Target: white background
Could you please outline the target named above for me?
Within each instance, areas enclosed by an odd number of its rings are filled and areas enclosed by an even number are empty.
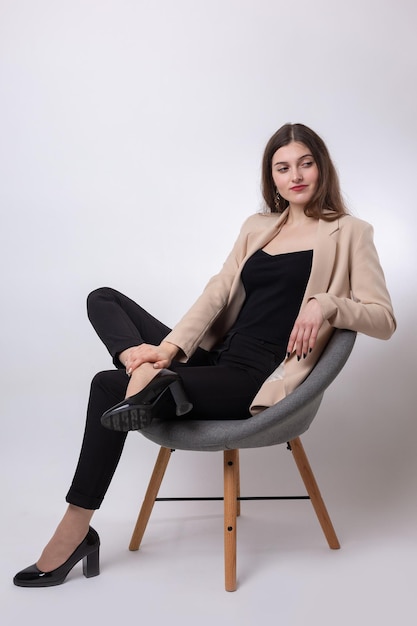
[[[360,336],[345,370],[327,394],[318,417],[303,441],[344,543],[370,539],[377,528],[396,553],[396,537],[405,537],[416,521],[416,424],[415,415],[416,303],[416,230],[417,57],[415,34],[417,11],[414,0],[300,0],[296,3],[265,0],[0,0],[0,178],[2,303],[1,320],[2,506],[7,567],[1,567],[7,588],[14,571],[34,560],[64,510],[64,497],[74,469],[82,433],[89,382],[96,371],[111,367],[109,357],[85,317],[85,299],[90,290],[107,284],[127,294],[169,325],[173,325],[198,295],[209,277],[219,269],[245,218],[261,208],[260,163],[265,142],[284,122],[301,122],[310,126],[325,139],[339,172],[343,191],[352,213],[371,223],[398,321],[398,331],[388,343]],[[152,443],[131,434],[118,471],[95,525],[108,530],[107,545],[118,536],[124,549],[157,451]],[[268,492],[299,490],[298,480],[283,448],[243,453],[243,491]],[[179,453],[165,481],[172,495],[221,492],[221,456]],[[416,555],[416,532],[406,545]],[[172,509],[163,508],[161,519],[168,518]]]

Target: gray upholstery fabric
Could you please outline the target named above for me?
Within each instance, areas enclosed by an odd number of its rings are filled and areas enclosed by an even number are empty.
[[[354,331],[336,329],[333,334],[320,359],[306,380],[293,392],[284,399],[253,417],[241,420],[180,420],[154,421],[148,429],[139,431],[148,439],[164,447],[181,450],[216,451],[228,449],[264,447],[286,442],[299,436],[308,429],[318,410],[325,390],[337,376],[345,364],[352,350],[357,335]]]

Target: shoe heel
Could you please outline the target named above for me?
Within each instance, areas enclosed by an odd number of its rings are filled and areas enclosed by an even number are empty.
[[[182,384],[178,379],[172,383],[169,387],[170,391],[175,402],[176,408],[176,414],[178,417],[183,415],[187,413],[192,410],[193,406],[191,402],[189,402]]]
[[[94,551],[87,555],[83,559],[83,572],[84,576],[88,578],[96,576],[100,574],[99,557],[99,546]]]

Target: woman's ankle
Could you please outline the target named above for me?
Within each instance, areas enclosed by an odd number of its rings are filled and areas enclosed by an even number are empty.
[[[138,393],[144,389],[154,377],[158,374],[160,370],[154,368],[149,364],[147,363],[142,365],[133,371],[130,378],[126,391],[126,398],[134,395]]]
[[[53,535],[45,547],[37,563],[37,567],[42,571],[47,572],[57,568],[65,562],[87,535],[91,519],[94,511],[83,509],[70,504],[64,516],[58,525]]]

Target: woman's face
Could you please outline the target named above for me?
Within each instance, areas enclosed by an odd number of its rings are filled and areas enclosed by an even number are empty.
[[[272,158],[272,176],[276,187],[281,197],[288,201],[291,206],[297,206],[304,207],[312,198],[317,188],[319,180],[319,173],[318,168],[310,151],[304,144],[295,141],[278,149],[274,154]]]

